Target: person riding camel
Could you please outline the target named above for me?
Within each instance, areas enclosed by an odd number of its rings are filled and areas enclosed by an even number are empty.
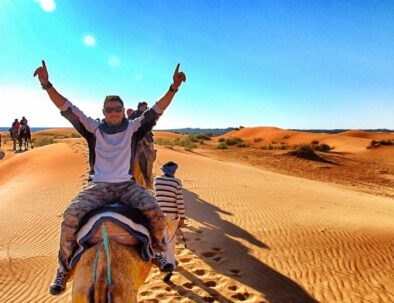
[[[82,218],[91,211],[113,202],[118,202],[139,209],[147,219],[153,240],[153,249],[159,254],[166,251],[167,245],[164,235],[166,226],[164,216],[155,198],[148,190],[136,184],[132,171],[132,161],[133,137],[141,137],[150,131],[164,111],[169,105],[182,83],[186,81],[185,73],[179,71],[179,63],[176,67],[173,77],[173,82],[164,96],[160,98],[152,108],[146,111],[138,118],[130,121],[125,118],[124,104],[120,96],[110,95],[105,98],[102,111],[105,118],[101,123],[87,116],[77,107],[57,91],[49,80],[46,64],[42,60],[42,66],[38,67],[34,73],[54,104],[60,109],[61,115],[70,121],[72,125],[84,131],[92,139],[89,143],[91,167],[90,175],[92,180],[72,201],[64,213],[61,228],[59,257],[59,265],[55,279],[50,288],[50,293],[55,296],[64,292],[70,275],[70,260],[77,245],[76,240],[76,234]],[[166,261],[159,264],[164,268]]]
[[[146,102],[142,101],[144,102],[139,102],[137,106],[137,110],[132,112],[130,116],[129,120],[132,120],[137,118],[141,116],[144,112],[144,111],[148,109],[148,105],[147,102]],[[151,131],[146,134],[146,138],[149,143],[153,143],[153,134]]]
[[[134,112],[133,109],[129,108],[128,108],[126,112],[127,116],[127,119],[130,120],[131,120],[132,113]]]
[[[20,123],[17,118],[16,118],[12,124],[11,128],[9,130],[11,139],[12,137],[12,132],[16,130],[17,132],[20,126]]]
[[[18,135],[19,137],[21,135],[21,131],[22,133],[25,129],[29,129],[28,124],[28,120],[24,117],[26,116],[23,116],[20,122],[20,126],[18,130]]]
[[[153,135],[152,131],[148,131],[145,135],[136,145],[135,154],[135,169],[139,170],[139,174],[136,174],[137,180],[147,188],[152,189],[153,178],[152,174],[153,170],[153,164],[156,158],[156,151],[154,147],[154,142]],[[129,119],[133,120],[141,116],[145,111],[149,109],[147,102],[139,102],[137,106],[137,110],[133,111]]]

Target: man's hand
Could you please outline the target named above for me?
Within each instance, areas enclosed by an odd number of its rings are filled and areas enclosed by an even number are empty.
[[[175,89],[175,90],[179,88],[182,83],[186,81],[186,76],[183,72],[179,72],[179,70],[180,64],[178,63],[175,70],[173,77],[173,81],[172,88]]]
[[[186,227],[186,224],[184,219],[180,219],[178,225],[180,227]]]
[[[38,75],[38,78],[41,84],[42,85],[44,86],[48,84],[49,80],[48,72],[46,66],[45,62],[46,61],[42,60],[42,66],[38,67],[35,71],[33,75],[34,77]]]

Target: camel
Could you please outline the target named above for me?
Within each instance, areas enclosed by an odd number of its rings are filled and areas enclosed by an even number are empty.
[[[148,189],[153,189],[153,180],[152,176],[153,164],[156,158],[156,151],[154,147],[153,143],[149,143],[145,137],[139,141],[136,149],[136,153],[134,163],[134,176],[137,183],[144,187]]]
[[[11,128],[9,129],[10,133],[10,138],[12,139],[13,143],[13,151],[16,151],[17,150],[17,146],[16,143],[19,142],[18,137],[18,129],[16,128]],[[20,151],[21,149],[21,144],[19,149]]]
[[[120,226],[110,221],[106,220],[103,222],[108,239],[109,257],[109,263],[107,260],[107,256],[103,242],[103,234],[102,229],[98,229],[92,238],[88,243],[92,245],[81,257],[71,274],[71,279],[73,280],[72,293],[72,303],[137,303],[137,298],[138,290],[143,284],[149,274],[152,266],[152,262],[143,261],[136,249],[136,247],[140,242]],[[135,160],[134,174],[137,183],[145,187],[150,185],[146,182],[142,172]],[[96,281],[97,282],[93,283],[93,277],[95,271]],[[94,264],[97,257],[96,271]],[[109,276],[112,284],[109,286]],[[108,271],[108,264],[110,264],[110,271]]]
[[[21,147],[24,146],[24,150],[28,150],[29,142],[32,149],[33,147],[31,139],[31,134],[30,127],[27,125],[21,125],[19,130],[18,137],[19,147],[19,151],[21,151]]]
[[[137,298],[138,290],[147,278],[151,269],[152,263],[143,261],[134,246],[138,244],[138,240],[125,231],[122,227],[110,221],[103,221],[107,235],[103,236],[102,229],[98,229],[90,241],[93,246],[88,249],[82,256],[71,274],[71,279],[73,279],[72,300],[73,303],[137,303]],[[108,237],[108,256],[102,239]],[[94,265],[97,258],[96,266]]]

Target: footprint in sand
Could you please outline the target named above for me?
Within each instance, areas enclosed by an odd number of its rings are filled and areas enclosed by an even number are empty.
[[[249,293],[245,293],[247,292],[243,293],[238,293],[230,297],[236,299],[237,299],[241,301],[244,301],[248,299],[249,297]]]
[[[236,291],[237,290],[237,286],[236,285],[232,285],[227,288],[232,291]]]
[[[203,276],[205,274],[205,270],[199,269],[197,270],[195,270],[194,273],[199,276]]]
[[[216,255],[221,252],[222,249],[218,247],[213,247],[212,249],[213,251],[204,252],[201,254],[205,257],[211,258],[212,257],[214,261],[218,262],[222,260],[222,257]]]
[[[187,282],[183,284],[184,287],[188,289],[191,289],[196,285],[192,282]]]
[[[208,282],[204,282],[204,285],[208,287],[212,287],[211,288],[216,286],[216,282],[212,281],[206,281]]]
[[[235,276],[240,277],[241,275],[240,276],[241,271],[237,269],[230,269],[231,274],[233,274]]]
[[[209,252],[204,252],[201,254],[205,257],[212,257],[216,256],[216,253],[214,252],[207,251]]]
[[[193,259],[191,258],[183,258],[179,259],[180,261],[180,262],[184,263],[188,263]]]

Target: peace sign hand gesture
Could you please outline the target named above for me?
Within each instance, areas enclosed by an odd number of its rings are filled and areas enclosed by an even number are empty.
[[[179,70],[180,64],[178,63],[175,70],[173,77],[173,81],[172,88],[175,89],[175,90],[179,88],[182,83],[186,81],[186,76],[183,72],[179,72]]]
[[[46,66],[45,62],[46,61],[42,60],[42,66],[38,67],[35,71],[33,75],[34,77],[38,75],[38,78],[41,84],[42,85],[44,86],[48,84],[49,80],[48,72]]]

